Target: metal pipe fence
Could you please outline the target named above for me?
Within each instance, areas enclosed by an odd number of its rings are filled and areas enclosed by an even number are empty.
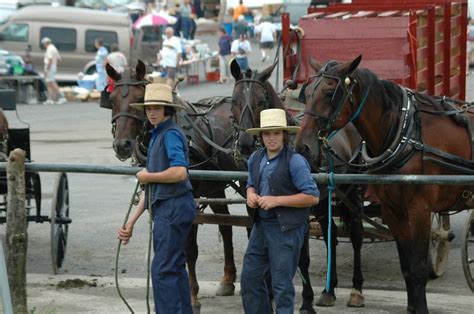
[[[334,174],[333,179],[336,184],[425,184],[448,185],[474,185],[474,175],[380,175],[358,174]],[[31,172],[58,172],[77,173],[100,174],[123,175],[134,175],[143,168],[128,166],[95,165],[73,164],[57,164],[35,163],[26,163],[25,170]],[[243,171],[222,171],[200,170],[189,170],[190,178],[196,180],[216,180],[220,181],[243,180],[247,179],[248,173]],[[325,173],[313,173],[313,178],[320,184],[327,184],[330,179],[330,175]],[[6,162],[0,163],[0,170],[6,170]]]

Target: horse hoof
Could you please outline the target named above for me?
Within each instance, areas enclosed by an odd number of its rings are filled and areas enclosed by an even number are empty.
[[[193,314],[200,314],[201,306],[201,304],[199,303],[195,304],[192,304],[192,308]]]
[[[234,294],[235,289],[235,285],[232,283],[220,283],[219,287],[216,292],[216,296],[233,296]]]
[[[300,309],[299,313],[302,314],[316,314],[316,312],[312,307],[310,308]]]
[[[324,291],[323,291],[319,299],[316,303],[317,306],[324,307],[331,307],[335,305],[335,302],[336,298],[334,294],[328,293]]]
[[[361,291],[360,291],[356,289],[352,289],[351,293],[350,294],[350,299],[347,303],[347,307],[353,307],[360,308],[365,306],[364,301],[364,297]]]

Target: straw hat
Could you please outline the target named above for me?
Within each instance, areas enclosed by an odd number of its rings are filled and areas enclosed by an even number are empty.
[[[260,128],[251,128],[246,130],[246,132],[251,134],[256,135],[263,131],[271,131],[282,130],[287,131],[290,133],[295,133],[301,128],[297,126],[287,126],[286,112],[281,109],[267,109],[260,112],[260,124],[261,124]]]
[[[172,90],[170,86],[166,84],[154,83],[147,85],[145,90],[144,103],[131,103],[130,106],[139,108],[143,108],[145,106],[157,105],[164,106],[173,107],[177,109],[186,109],[182,105],[174,103],[173,100],[173,95]]]

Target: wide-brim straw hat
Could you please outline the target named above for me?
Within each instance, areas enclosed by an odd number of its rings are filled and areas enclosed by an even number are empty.
[[[266,131],[274,131],[281,130],[286,131],[289,133],[297,133],[300,127],[296,126],[287,126],[286,112],[282,109],[268,109],[260,111],[260,128],[250,128],[245,131],[250,134],[257,135],[261,132]]]
[[[143,103],[131,103],[130,106],[138,108],[143,108],[147,106],[158,105],[162,106],[166,106],[175,108],[179,110],[185,109],[183,105],[178,104],[174,103],[172,90],[170,86],[166,84],[157,83],[153,83],[146,86],[145,94]]]

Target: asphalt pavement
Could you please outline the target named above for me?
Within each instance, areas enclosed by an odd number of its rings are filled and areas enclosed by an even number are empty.
[[[113,279],[115,268],[116,230],[122,224],[135,182],[133,177],[117,175],[103,175],[69,174],[70,202],[72,223],[69,229],[68,245],[64,265],[59,275],[52,275],[50,251],[50,227],[48,223],[40,224],[30,223],[28,228],[29,240],[27,269],[28,273],[28,308],[34,313],[124,313],[128,312],[116,292]],[[77,102],[60,106],[18,105],[18,117],[30,124],[32,158],[35,162],[117,165],[127,165],[115,158],[112,146],[110,111],[99,108],[98,103],[83,103]],[[351,285],[352,269],[352,250],[350,244],[342,238],[338,250],[339,287],[336,292],[338,298],[335,308],[316,308],[321,313],[359,312],[368,313],[381,313],[404,312],[406,307],[405,285],[400,270],[395,244],[391,242],[372,242],[367,238],[362,250],[362,270],[365,278],[364,287],[367,306],[363,309],[350,309],[345,306]],[[238,282],[235,295],[231,297],[215,297],[215,291],[218,283],[223,274],[223,247],[216,225],[200,226],[198,235],[199,255],[197,267],[198,278],[201,288],[199,295],[202,306],[202,313],[242,313]],[[456,237],[452,243],[445,276],[429,282],[427,287],[429,308],[434,313],[471,313],[474,306],[474,297],[465,282],[461,267],[460,246],[460,233],[468,213],[461,213],[451,217],[451,227]],[[119,268],[120,280],[124,294],[138,312],[145,312],[145,277],[147,229],[146,219],[141,219],[137,224],[131,243],[122,249]],[[312,240],[310,244],[311,254],[310,275],[316,295],[323,288],[325,277],[325,247],[320,240]],[[202,82],[198,85],[182,86],[179,91],[183,97],[192,101],[212,96],[231,95],[233,85]],[[41,173],[43,214],[49,215],[56,174]],[[233,228],[235,262],[239,277],[242,259],[247,243],[246,231],[242,228]],[[252,68],[261,70],[270,65],[270,60],[262,64],[257,45],[253,43],[250,64]],[[473,80],[471,75],[468,79],[468,100],[474,100]],[[242,205],[231,206],[231,214],[246,214]],[[297,306],[301,304],[300,294],[301,284],[299,278],[294,278],[298,293]],[[9,120],[14,124],[21,125],[13,112],[7,112]],[[217,46],[217,38],[204,37],[211,47]],[[0,238],[4,237],[5,228],[0,225]],[[234,196],[230,189],[226,195]]]

